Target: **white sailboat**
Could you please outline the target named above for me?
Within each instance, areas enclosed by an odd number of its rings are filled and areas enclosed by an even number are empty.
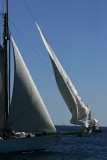
[[[8,36],[9,38],[8,29],[8,24],[7,26],[8,18],[8,12],[3,15],[4,17],[4,47],[0,46],[0,131],[2,131],[2,134],[0,138],[0,153],[6,152],[21,151],[26,151],[42,149],[46,149],[50,146],[56,143],[61,137],[61,135],[57,133],[56,129],[47,110],[41,97],[34,83],[30,74],[20,53],[18,49],[12,36],[11,37],[13,46],[14,60],[14,82],[12,98],[11,103],[9,109],[9,94],[8,90],[9,86],[8,65],[7,44]],[[26,134],[31,132],[35,133],[39,133],[41,134]],[[44,133],[45,131],[45,135],[41,133]],[[16,132],[20,132],[21,133],[16,133]],[[8,6],[8,2],[7,0],[7,4]]]
[[[0,115],[1,113],[0,120],[0,129],[2,132],[3,130],[5,135],[1,136],[0,143],[0,152],[24,151],[27,151],[41,149],[45,149],[49,147],[51,145],[56,143],[59,139],[61,137],[60,134],[56,134],[56,129],[45,106],[35,85],[26,66],[18,49],[12,37],[11,36],[12,40],[14,53],[15,64],[15,68],[13,94],[12,99],[11,106],[6,123],[5,122],[5,112],[6,114],[5,105],[5,101],[3,96],[4,94],[3,90],[4,92],[3,86],[4,88],[3,77],[3,65],[4,67],[3,60],[4,53],[1,47],[0,54],[0,58],[2,61],[0,69],[1,76],[0,79],[0,99],[1,97],[0,106]],[[27,138],[25,133],[25,136],[20,133],[18,138],[17,134],[12,133],[12,131],[21,132],[45,132],[49,135],[40,136],[40,137],[34,135],[34,134]],[[54,134],[50,134],[48,133],[52,133]]]
[[[0,138],[0,153],[18,151],[29,151],[41,149],[45,149],[49,148],[53,144],[57,143],[63,134],[59,134],[56,129],[47,110],[41,97],[34,83],[30,74],[22,57],[12,36],[9,35],[8,30],[8,0],[6,0],[7,4],[7,13],[3,14],[4,18],[4,46],[0,46],[0,130],[3,133]],[[53,67],[57,84],[60,91],[72,115],[71,123],[81,125],[85,128],[87,134],[96,128],[97,130],[99,126],[97,120],[92,118],[90,110],[82,101],[73,85],[60,63],[44,36],[40,28],[36,22],[36,24],[44,43],[48,51]],[[9,57],[7,51],[7,41],[11,39],[8,37],[11,37],[12,42],[13,46],[14,60],[14,82],[12,98],[10,103],[10,69],[8,63],[8,59]],[[10,59],[9,62],[10,65]],[[9,74],[8,72],[9,69]]]

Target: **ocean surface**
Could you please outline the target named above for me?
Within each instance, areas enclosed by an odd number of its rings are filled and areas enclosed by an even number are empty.
[[[86,137],[79,137],[76,135],[69,135],[62,137],[62,138],[59,142],[59,143],[51,147],[49,150],[32,152],[20,152],[0,154],[0,160],[107,160],[107,127],[101,127],[102,131],[103,132],[95,133],[91,134]],[[81,128],[79,127],[65,126],[57,126],[57,129],[62,132],[67,132],[80,131]]]

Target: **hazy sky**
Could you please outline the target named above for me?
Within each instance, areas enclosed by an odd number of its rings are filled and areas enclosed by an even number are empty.
[[[98,119],[100,126],[107,126],[107,63],[107,0],[25,0],[31,10],[33,15],[37,21],[41,28],[44,34],[70,78],[82,99],[85,103],[91,107],[92,114],[94,118]],[[12,34],[20,51],[40,93],[47,108],[53,120],[54,124],[61,124],[70,125],[71,114],[68,109],[58,89],[55,81],[51,63],[48,54],[42,41],[39,33],[36,27],[33,19],[31,15],[26,7],[24,0],[9,0],[9,21],[10,31]],[[3,0],[0,0],[0,11],[4,9]]]

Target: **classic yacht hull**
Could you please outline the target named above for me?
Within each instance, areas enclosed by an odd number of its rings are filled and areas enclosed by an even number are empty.
[[[49,135],[37,137],[27,138],[20,138],[10,139],[2,140],[1,138],[0,143],[0,153],[12,152],[21,151],[27,151],[42,150],[47,149],[51,146],[55,144],[60,140],[61,136],[60,134],[57,134],[53,135]]]

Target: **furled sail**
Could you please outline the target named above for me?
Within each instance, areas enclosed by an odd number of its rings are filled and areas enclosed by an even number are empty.
[[[72,114],[72,118],[70,122],[73,124],[81,125],[87,128],[89,128],[98,127],[98,123],[97,120],[92,118],[91,116],[91,112],[88,106],[85,105],[81,100],[81,98],[78,94],[75,88],[69,78],[59,61],[56,56],[52,49],[48,43],[41,30],[37,23],[36,24],[37,26],[43,41],[46,47],[50,57],[52,64],[55,76],[56,81],[61,94],[67,105],[69,109]]]
[[[6,111],[5,106],[5,90],[4,77],[5,73],[4,72],[4,62],[5,64],[4,55],[3,49],[0,45],[0,131],[3,130],[4,130],[5,120],[5,115]]]
[[[28,131],[39,132],[56,132],[56,130],[48,112],[46,108],[35,85],[27,68],[17,47],[12,37],[11,36],[12,40],[14,53],[15,61],[15,66],[14,81],[13,94],[12,99],[10,112],[7,123],[6,129],[18,131],[25,131],[30,132]]]

